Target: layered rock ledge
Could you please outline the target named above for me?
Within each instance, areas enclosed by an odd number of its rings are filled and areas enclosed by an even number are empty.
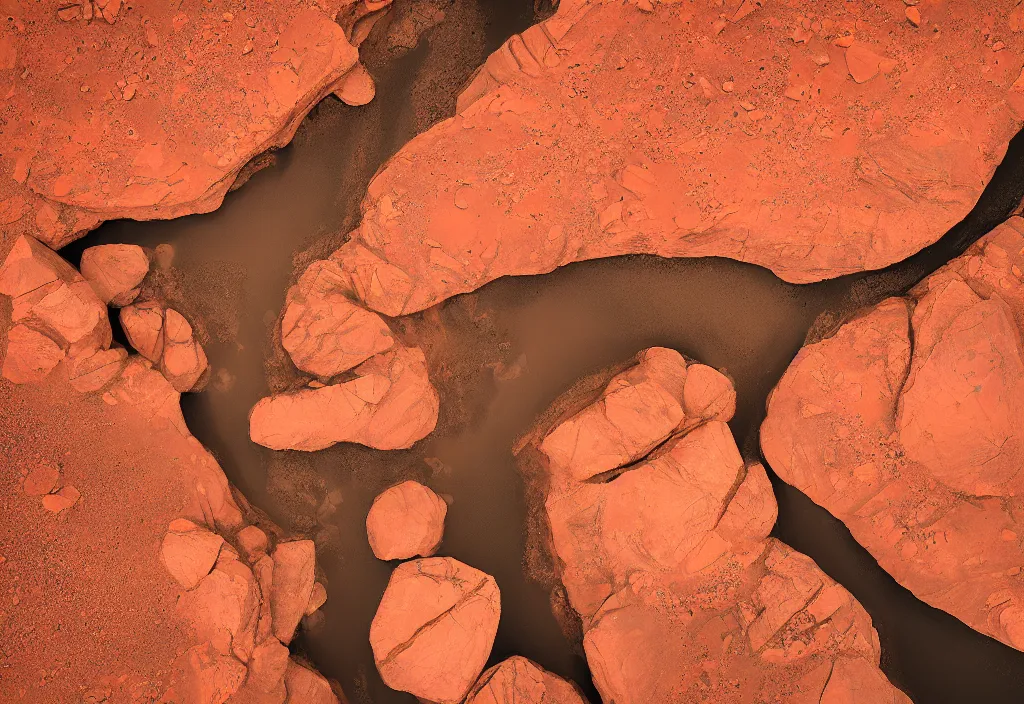
[[[766,473],[759,464],[744,465],[726,423],[732,417],[731,384],[719,372],[686,361],[675,351],[654,347],[589,397],[582,391],[558,400],[528,440],[520,460],[544,488],[544,512],[550,532],[548,543],[570,603],[582,622],[584,649],[601,697],[616,704],[685,701],[741,702],[755,692],[765,701],[807,702],[860,701],[903,703],[910,700],[888,682],[879,668],[880,648],[869,616],[845,589],[828,578],[809,558],[768,537],[778,511]],[[697,385],[692,397],[701,403],[688,404],[690,383]],[[595,439],[615,438],[598,448]]]
[[[351,293],[371,309],[392,316],[415,312],[504,275],[539,274],[573,261],[633,253],[679,257],[724,256],[764,266],[790,282],[809,282],[896,263],[930,243],[970,211],[1021,124],[1024,49],[1019,10],[1008,0],[983,4],[962,0],[921,8],[918,26],[908,20],[900,4],[871,6],[829,1],[804,9],[736,0],[679,4],[644,0],[621,3],[564,0],[553,17],[510,39],[490,57],[460,97],[457,114],[410,141],[373,180],[363,203],[363,221],[333,257],[345,272]]]
[[[888,573],[926,603],[950,613],[974,629],[1024,651],[1024,577],[1020,572],[1024,523],[1024,348],[1021,341],[1024,328],[1024,220],[1014,217],[977,242],[967,252],[924,280],[905,298],[888,299],[843,325],[833,336],[801,350],[770,397],[760,442],[766,459],[778,475],[839,518]]]
[[[5,235],[0,254],[6,253],[7,235],[29,234],[57,249],[109,218],[160,219],[215,210],[245,165],[260,153],[286,144],[310,108],[323,97],[350,84],[353,72],[366,82],[356,49],[374,16],[389,5],[389,0],[334,0],[313,5],[296,1],[234,3],[219,1],[192,8],[154,1],[87,0],[64,3],[14,3],[5,9],[5,32],[0,38],[0,119],[5,125],[3,154],[0,158],[0,225]]]

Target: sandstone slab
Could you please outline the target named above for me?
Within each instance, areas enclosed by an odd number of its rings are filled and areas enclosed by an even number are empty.
[[[952,0],[930,13],[927,33],[896,17],[884,6],[860,7],[834,0],[807,7],[768,7],[755,2],[691,3],[682,12],[675,2],[600,3],[595,0],[563,0],[554,16],[507,41],[481,68],[459,98],[456,115],[410,141],[372,180],[362,207],[363,219],[347,243],[332,255],[349,278],[349,289],[371,309],[391,317],[416,312],[502,276],[545,273],[573,261],[635,253],[677,257],[725,256],[767,267],[789,282],[806,283],[894,263],[930,244],[971,210],[1022,122],[1024,91],[1017,79],[1024,59],[1024,35],[993,29],[1004,40],[998,53],[984,44],[983,34],[957,34],[957,42],[934,41],[935,32],[1004,22],[1015,5],[1011,0],[985,4]],[[963,72],[965,62],[984,64],[978,71]]]

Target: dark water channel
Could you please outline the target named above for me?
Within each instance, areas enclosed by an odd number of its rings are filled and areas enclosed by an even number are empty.
[[[362,108],[349,108],[329,97],[303,123],[294,141],[213,213],[164,222],[110,222],[63,252],[74,263],[87,245],[118,242],[174,246],[170,298],[204,329],[214,379],[206,391],[182,398],[189,429],[215,454],[236,487],[283,528],[315,537],[330,593],[321,618],[309,623],[295,644],[356,703],[414,702],[413,697],[387,689],[376,673],[368,641],[369,625],[393,566],[374,559],[365,537],[364,519],[375,494],[401,479],[419,478],[451,501],[441,555],[451,555],[496,577],[502,593],[502,617],[491,663],[518,653],[577,683],[598,703],[582,652],[565,634],[552,612],[548,588],[527,576],[527,497],[510,448],[548,405],[580,377],[613,365],[652,345],[666,346],[728,372],[738,389],[738,412],[731,425],[745,456],[760,459],[756,436],[769,392],[804,341],[826,335],[857,308],[905,291],[1007,217],[1024,196],[1024,142],[1019,136],[974,212],[937,244],[888,270],[801,287],[783,283],[765,269],[721,259],[673,260],[636,256],[574,264],[543,276],[504,279],[394,324],[401,335],[424,348],[442,399],[438,431],[409,451],[385,453],[347,444],[316,453],[270,452],[249,442],[247,413],[282,369],[272,344],[274,324],[295,271],[333,250],[357,221],[359,201],[373,173],[411,137],[454,110],[455,95],[467,77],[504,39],[534,22],[530,0],[437,0],[447,16],[412,50],[398,57],[387,47],[387,23],[379,25],[361,52],[379,87],[376,101]],[[827,512],[773,477],[780,508],[776,536],[815,559],[826,572],[850,589],[872,615],[882,641],[884,670],[918,704],[1024,702],[1024,655],[974,632],[952,617],[926,606],[896,584]]]

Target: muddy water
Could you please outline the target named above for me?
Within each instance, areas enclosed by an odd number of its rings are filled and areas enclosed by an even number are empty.
[[[520,0],[483,2],[438,0],[447,16],[415,49],[397,58],[389,48],[387,25],[378,26],[362,53],[378,84],[378,98],[365,108],[348,108],[328,98],[305,120],[294,142],[212,214],[159,223],[112,222],[64,252],[73,262],[85,246],[109,242],[172,243],[176,256],[167,277],[172,299],[211,337],[206,348],[216,375],[207,391],[182,398],[189,427],[216,455],[231,479],[251,501],[287,529],[315,537],[330,592],[322,617],[308,621],[293,648],[308,655],[325,674],[340,681],[352,702],[413,702],[412,697],[389,690],[377,676],[368,642],[369,624],[393,566],[374,559],[365,538],[364,517],[375,494],[397,481],[411,477],[426,482],[452,502],[441,554],[453,556],[495,576],[502,591],[502,617],[491,662],[519,653],[576,682],[598,702],[571,623],[553,614],[549,583],[529,577],[538,565],[524,532],[529,500],[510,451],[515,440],[555,398],[581,377],[659,344],[727,371],[738,388],[738,411],[731,427],[748,458],[759,458],[756,435],[768,393],[805,340],[825,335],[856,308],[904,291],[1005,218],[1024,193],[1024,145],[1016,144],[974,213],[936,245],[890,270],[806,287],[787,286],[764,269],[725,260],[666,260],[650,257],[625,257],[571,265],[546,276],[505,279],[394,324],[400,335],[424,348],[443,401],[437,432],[408,451],[384,453],[346,444],[318,453],[270,452],[248,442],[247,413],[281,369],[271,339],[287,286],[305,263],[330,252],[358,219],[358,202],[373,172],[412,136],[453,111],[457,88],[501,40],[532,23],[532,7]],[[884,670],[920,704],[974,701],[1019,703],[1024,686],[1024,656],[974,632],[944,613],[928,608],[894,583],[838,522],[793,489],[775,481],[781,512],[775,535],[807,554],[854,593],[873,616],[882,641]]]

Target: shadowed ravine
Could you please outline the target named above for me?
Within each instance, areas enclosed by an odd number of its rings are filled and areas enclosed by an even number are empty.
[[[805,340],[826,336],[858,308],[904,292],[1008,217],[1024,196],[1024,139],[1019,135],[975,210],[933,246],[886,270],[805,286],[788,285],[761,268],[724,259],[674,260],[635,256],[573,264],[543,276],[506,278],[393,324],[399,334],[424,348],[442,400],[437,432],[406,452],[380,452],[349,444],[316,453],[270,452],[248,441],[248,410],[268,390],[267,373],[277,371],[271,335],[287,287],[304,264],[333,250],[357,221],[359,201],[373,173],[412,136],[454,110],[454,96],[476,65],[506,37],[532,24],[532,7],[516,2],[456,3],[415,50],[395,60],[380,46],[381,26],[364,46],[363,57],[377,81],[378,97],[365,108],[350,108],[328,98],[305,120],[294,142],[213,213],[166,222],[113,222],[63,251],[75,263],[85,247],[103,243],[172,244],[180,307],[211,335],[206,347],[214,372],[228,372],[205,391],[182,398],[191,431],[215,453],[233,483],[282,526],[315,537],[330,592],[323,619],[310,625],[296,643],[327,676],[339,679],[353,702],[414,702],[411,696],[384,687],[375,669],[368,641],[369,625],[393,566],[374,559],[366,540],[364,520],[374,495],[402,478],[418,478],[452,499],[442,551],[494,576],[502,592],[502,619],[490,663],[518,653],[583,686],[592,701],[599,702],[581,654],[565,637],[551,610],[548,591],[524,572],[527,499],[510,448],[552,401],[579,379],[654,345],[670,347],[730,374],[738,391],[738,412],[730,425],[747,459],[761,459],[756,436],[768,394]],[[882,642],[884,671],[919,704],[972,701],[1019,702],[1024,686],[1024,656],[920,602],[896,584],[829,514],[772,476],[780,509],[775,535],[812,558],[857,597],[872,616]]]

